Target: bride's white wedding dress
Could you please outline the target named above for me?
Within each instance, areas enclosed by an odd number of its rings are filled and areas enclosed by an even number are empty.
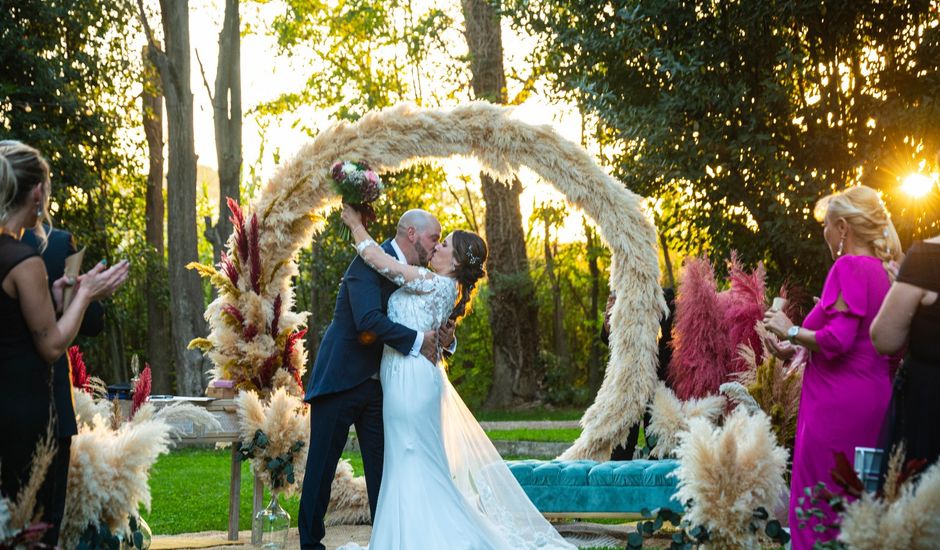
[[[385,451],[382,481],[369,547],[374,550],[520,550],[528,549],[577,550],[564,540],[531,503],[480,426],[451,385],[441,364],[435,365],[423,356],[405,356],[386,346],[380,372],[384,398],[383,410]],[[450,315],[457,297],[456,281],[421,268],[419,278],[407,282],[395,269],[379,268],[379,272],[401,285],[388,302],[388,315],[391,320],[421,332],[438,328]],[[350,544],[341,549],[358,549],[358,545]]]

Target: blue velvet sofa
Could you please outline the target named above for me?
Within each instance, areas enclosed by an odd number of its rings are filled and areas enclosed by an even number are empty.
[[[682,511],[681,504],[672,498],[676,491],[677,480],[670,475],[679,464],[674,460],[642,460],[597,462],[588,460],[562,461],[521,460],[507,462],[510,469],[538,510],[548,517],[629,517],[637,515],[644,509],[653,511],[659,508],[668,508],[678,512]]]

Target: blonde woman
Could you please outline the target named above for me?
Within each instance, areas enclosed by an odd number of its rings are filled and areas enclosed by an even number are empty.
[[[20,489],[29,479],[31,456],[37,443],[49,424],[52,401],[51,384],[52,363],[60,357],[77,334],[82,318],[90,302],[108,297],[120,287],[128,275],[127,263],[123,262],[109,269],[99,264],[75,282],[75,295],[68,308],[62,309],[62,291],[66,281],[64,277],[54,283],[51,297],[44,263],[34,247],[19,241],[25,230],[40,227],[44,219],[48,220],[47,207],[51,188],[48,164],[38,151],[18,142],[4,142],[0,149],[0,292],[0,421],[4,431],[0,444],[0,488],[4,496],[15,499]],[[59,526],[54,526],[47,535],[52,539]]]
[[[887,211],[877,192],[865,186],[856,186],[823,198],[816,204],[816,217],[824,223],[823,235],[835,262],[829,272],[819,301],[799,327],[779,311],[768,311],[764,319],[764,326],[777,337],[809,349],[811,357],[805,369],[798,420],[791,481],[790,520],[793,548],[799,550],[812,548],[815,542],[830,540],[838,533],[833,529],[813,530],[818,523],[833,524],[833,514],[801,523],[795,512],[806,489],[823,481],[834,494],[840,490],[831,480],[835,452],[842,452],[851,460],[856,446],[875,447],[890,400],[892,360],[878,353],[869,337],[869,329],[891,285],[893,263],[900,259],[900,243]],[[781,357],[794,352],[793,348],[784,349],[769,341],[772,351]]]

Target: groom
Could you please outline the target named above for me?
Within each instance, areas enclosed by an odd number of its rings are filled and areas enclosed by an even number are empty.
[[[396,285],[375,271],[357,256],[347,269],[341,282],[332,321],[322,340],[305,394],[305,401],[310,404],[310,442],[301,497],[298,523],[302,550],[324,550],[322,539],[325,535],[324,518],[329,501],[332,481],[351,426],[355,425],[361,450],[371,512],[375,516],[383,465],[384,444],[382,409],[382,391],[379,379],[379,369],[384,346],[388,346],[406,355],[424,355],[433,361],[437,352],[439,336],[435,330],[421,333],[387,319],[387,306],[390,295],[397,289]],[[384,243],[381,248],[402,262],[414,265],[426,265],[440,240],[442,227],[434,216],[423,210],[409,210],[400,219],[395,238]],[[451,332],[442,334],[447,339],[453,338]]]

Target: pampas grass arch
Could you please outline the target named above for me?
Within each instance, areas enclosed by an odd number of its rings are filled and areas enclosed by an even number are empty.
[[[323,217],[314,215],[336,206],[337,198],[330,183],[330,166],[338,160],[364,160],[379,172],[395,170],[430,159],[459,155],[476,157],[489,175],[507,181],[523,164],[554,186],[598,224],[601,235],[612,251],[611,286],[619,296],[612,312],[611,359],[595,402],[582,417],[583,434],[561,457],[607,460],[613,446],[625,440],[630,428],[641,416],[656,383],[658,321],[666,310],[660,286],[655,228],[642,212],[640,198],[602,170],[582,148],[560,137],[551,127],[531,125],[511,118],[511,109],[479,101],[449,109],[424,109],[405,104],[370,113],[354,123],[340,122],[321,133],[278,170],[251,203],[252,218],[244,226],[260,255],[260,273],[243,257],[238,261],[238,229],[228,240],[228,256],[237,259],[221,271],[205,267],[199,268],[221,291],[206,313],[211,329],[209,337],[192,343],[206,352],[215,364],[213,375],[218,378],[241,379],[267,364],[267,369],[280,364],[272,378],[273,386],[290,386],[289,391],[300,393],[293,371],[302,373],[305,356],[301,343],[284,351],[285,335],[295,334],[307,315],[292,313],[293,297],[290,280],[297,272],[294,256],[310,239]],[[242,319],[232,318],[233,307],[242,313]],[[283,367],[291,366],[291,376]]]

